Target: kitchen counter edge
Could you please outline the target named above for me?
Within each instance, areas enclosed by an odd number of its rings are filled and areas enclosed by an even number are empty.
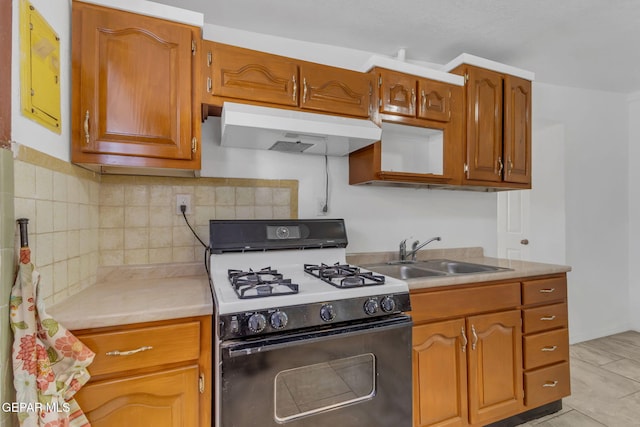
[[[114,326],[198,316],[213,314],[213,303],[207,275],[202,266],[182,264],[160,265],[131,266],[120,268],[110,268],[106,271],[98,274],[99,278],[96,284],[87,288],[57,304],[52,305],[47,311],[49,315],[67,328],[73,330]]]

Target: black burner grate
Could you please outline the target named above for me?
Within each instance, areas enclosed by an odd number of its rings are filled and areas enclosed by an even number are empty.
[[[291,283],[291,279],[284,279],[282,275],[270,267],[267,267],[255,272],[251,269],[247,271],[228,269],[228,277],[235,291],[239,298],[244,299],[257,298],[298,293],[298,285]]]
[[[319,265],[313,264],[304,264],[304,271],[338,288],[348,288],[366,286],[385,284],[385,276],[375,274],[371,272],[362,272],[359,267],[337,263],[333,265],[327,265],[323,263]]]

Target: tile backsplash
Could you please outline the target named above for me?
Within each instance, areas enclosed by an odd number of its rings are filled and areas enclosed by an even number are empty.
[[[95,283],[97,266],[108,266],[178,262],[191,262],[203,260],[203,248],[187,226],[182,215],[176,212],[177,195],[189,195],[191,202],[191,213],[186,215],[191,225],[206,245],[209,240],[208,223],[209,219],[251,219],[296,218],[298,209],[298,182],[294,180],[270,180],[223,178],[179,178],[134,176],[100,175],[23,146],[17,146],[14,164],[15,190],[15,218],[25,217],[30,219],[30,243],[33,253],[33,261],[41,274],[41,290],[47,304],[57,303]]]
[[[230,179],[208,178],[175,178],[103,176],[100,187],[99,240],[100,265],[147,264],[173,262],[192,262],[202,260],[204,248],[189,229],[182,214],[177,211],[177,195],[185,195],[190,198],[191,204],[187,219],[201,240],[208,245],[209,239],[208,220],[213,219],[254,219],[291,218],[297,216],[297,181],[283,180]]]

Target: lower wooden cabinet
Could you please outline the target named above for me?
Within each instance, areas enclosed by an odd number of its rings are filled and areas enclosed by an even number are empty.
[[[88,368],[92,378],[76,395],[76,400],[94,427],[130,426],[143,427],[211,426],[211,316],[202,317],[74,331],[75,335],[97,354],[94,361]]]
[[[414,397],[414,426],[463,426],[491,421],[517,413],[522,407],[522,384],[520,310],[502,312],[418,326],[414,327],[413,336]]]
[[[84,387],[78,395],[77,401],[94,427],[135,426],[157,426],[186,427],[198,425],[198,382],[199,370],[197,365],[149,374],[95,382]]]
[[[566,275],[558,275],[532,280],[472,284],[463,286],[416,291],[411,294],[413,326],[413,427],[427,427],[484,426],[560,399],[570,394],[566,292]]]

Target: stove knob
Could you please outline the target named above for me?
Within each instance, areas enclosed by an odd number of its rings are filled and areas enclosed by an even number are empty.
[[[375,314],[378,310],[379,305],[377,299],[373,298],[369,298],[365,303],[364,306],[364,310],[366,314],[371,315]]]
[[[396,303],[393,297],[391,296],[385,296],[381,301],[381,307],[384,312],[392,312],[396,310]]]
[[[335,319],[336,315],[336,313],[334,307],[330,304],[326,304],[321,307],[320,312],[320,316],[323,321],[328,322],[329,322]]]
[[[255,313],[249,317],[248,322],[248,329],[253,333],[258,333],[264,330],[266,326],[266,320],[265,316],[259,313]]]
[[[282,311],[277,311],[272,314],[270,318],[270,322],[271,326],[275,329],[282,329],[287,325],[288,321],[288,317],[286,313]]]

